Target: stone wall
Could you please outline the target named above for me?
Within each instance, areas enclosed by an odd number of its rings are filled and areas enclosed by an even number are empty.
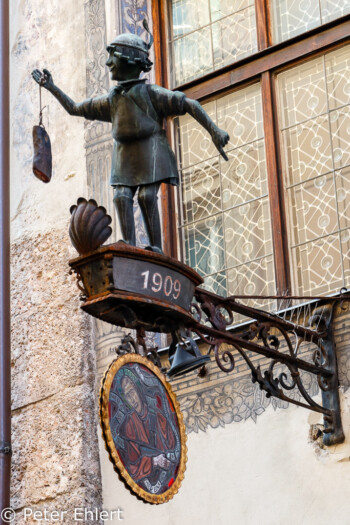
[[[68,510],[63,523],[74,523],[71,513],[74,507],[100,508],[102,503],[99,456],[97,440],[97,412],[94,385],[96,373],[95,354],[91,337],[91,319],[81,312],[74,277],[69,275],[68,259],[76,256],[68,237],[69,207],[81,196],[87,196],[86,169],[83,120],[70,117],[48,92],[43,91],[44,124],[51,138],[53,161],[53,176],[50,184],[44,184],[32,175],[32,126],[38,123],[39,103],[39,89],[29,74],[35,68],[49,68],[57,84],[74,99],[79,101],[85,98],[86,82],[84,0],[42,2],[38,0],[22,0],[11,4],[11,138],[12,302],[12,386],[13,436],[12,505],[16,513],[16,523],[38,523],[24,518],[23,508]]]

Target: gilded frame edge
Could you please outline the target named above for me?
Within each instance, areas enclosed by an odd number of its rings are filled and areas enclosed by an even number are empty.
[[[176,397],[165,377],[155,365],[146,357],[132,353],[116,358],[110,365],[105,373],[101,383],[99,403],[100,422],[102,431],[102,435],[109,458],[118,474],[121,479],[129,490],[146,502],[153,504],[159,504],[168,502],[178,492],[184,477],[187,460],[187,448],[186,443],[187,437],[181,409]],[[141,488],[132,478],[127,471],[120,459],[110,430],[108,408],[110,389],[115,375],[122,366],[131,362],[136,362],[141,364],[153,372],[161,382],[174,406],[179,427],[181,446],[181,456],[179,466],[178,474],[172,486],[165,492],[158,495],[149,493]]]

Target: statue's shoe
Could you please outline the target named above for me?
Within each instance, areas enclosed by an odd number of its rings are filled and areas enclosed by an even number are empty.
[[[146,245],[145,250],[152,251],[156,253],[162,254],[163,256],[163,252],[161,248],[157,246],[147,246]]]

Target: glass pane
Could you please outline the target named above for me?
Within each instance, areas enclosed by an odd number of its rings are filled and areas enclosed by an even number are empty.
[[[220,159],[222,179],[222,200],[224,209],[235,206],[267,194],[268,190],[267,185],[267,180],[265,156],[265,147],[264,140],[262,139],[233,150],[228,153],[229,162]]]
[[[350,226],[350,166],[335,173],[336,194],[337,204],[339,216],[339,221],[340,229],[349,228]]]
[[[275,295],[275,290],[274,267],[273,257],[269,256],[258,261],[247,264],[230,269],[227,273],[228,283],[228,295]],[[261,307],[262,302],[252,299],[243,303],[247,305]],[[274,302],[269,300],[269,304],[265,303],[264,307],[268,309],[274,307]]]
[[[250,6],[254,6],[254,0],[210,0],[211,20],[214,22],[233,13],[236,13],[240,11],[245,9]]]
[[[188,82],[213,70],[212,54],[211,47],[211,32],[208,27],[200,30],[174,41],[174,58],[176,66],[175,71],[176,74],[175,79],[176,85],[182,84]]]
[[[257,49],[255,10],[254,5],[232,16],[224,18],[218,22],[212,25],[213,52],[215,69],[223,67],[253,53]]]
[[[348,197],[350,188],[350,76],[348,71],[350,62],[350,45],[308,63],[280,74],[277,79],[278,97],[284,183],[286,192],[288,223],[288,239],[293,263],[291,267],[293,272],[294,292],[301,295],[333,292],[349,284],[345,279],[350,271],[348,258],[349,246],[350,206]]]
[[[350,0],[271,0],[271,5],[273,33],[273,41],[276,43],[289,39],[335,19],[350,13]]]
[[[191,0],[172,0],[172,42],[171,40],[173,62],[172,66],[173,76],[173,85],[183,84],[217,69],[221,68],[257,51],[255,4],[254,0],[199,0],[195,2]]]
[[[221,211],[221,193],[219,163],[218,158],[211,161],[206,161],[183,171],[182,174],[183,204],[185,221],[189,223],[214,214]]]
[[[350,56],[348,46],[326,55],[325,64],[326,69],[327,87],[329,103],[329,108],[332,110],[350,103]]]
[[[330,117],[333,149],[334,157],[334,165],[336,169],[340,168],[350,163],[350,105],[331,113]]]
[[[224,214],[225,234],[225,243],[227,267],[237,266],[243,262],[247,262],[268,255],[272,254],[272,247],[269,204],[268,199],[266,198],[261,200],[257,200],[232,209],[228,212]]]
[[[320,25],[321,22],[319,4],[318,0],[271,0],[271,5],[273,25],[273,39],[275,43],[286,40]]]
[[[305,122],[304,124],[282,131],[282,137],[284,157],[284,161],[286,173],[286,182],[288,186],[295,184],[315,176],[329,172],[333,169],[332,157],[331,141],[328,116],[324,116]]]
[[[259,85],[254,85],[245,89],[221,98],[217,102],[217,110],[218,126],[228,132],[230,136],[230,141],[226,149],[234,148],[255,141],[264,136],[263,128],[261,94]]]
[[[218,153],[214,145],[208,132],[196,121],[190,115],[186,115],[177,120],[180,124],[179,129],[179,145],[181,152],[180,156],[181,160],[181,166],[187,167],[200,162],[206,159],[217,155]],[[216,106],[215,102],[204,104],[203,107],[212,120],[216,121]]]
[[[333,235],[292,249],[292,253],[294,273],[294,291],[299,295],[303,295],[326,294],[334,291],[338,291],[343,285],[343,279],[339,239],[339,235]]]
[[[345,284],[350,282],[350,229],[341,232],[340,237],[341,246],[342,254],[344,280]]]
[[[320,0],[321,11],[322,17],[322,23],[325,23],[345,15],[350,13],[350,0]]]
[[[206,25],[210,22],[209,7],[209,0],[203,0],[199,2],[195,2],[192,0],[173,0],[172,5],[173,37],[176,38],[185,34],[196,30]]]
[[[225,296],[227,293],[227,279],[226,272],[221,272],[207,277],[205,277],[203,287],[207,290],[222,296]]]
[[[291,242],[295,245],[303,243],[326,235],[338,230],[338,225],[337,210],[333,178],[333,173],[328,176],[322,176],[292,188],[288,193],[289,197],[288,206],[294,218]]]
[[[287,128],[309,119],[327,112],[327,101],[326,86],[323,57],[310,63],[303,64],[302,66],[286,71],[278,76],[279,93],[281,109],[280,122],[282,128]]]
[[[222,219],[222,215],[217,215],[190,225],[184,228],[186,252],[186,263],[197,271],[202,275],[212,274],[220,271],[225,268],[224,243],[224,237]]]

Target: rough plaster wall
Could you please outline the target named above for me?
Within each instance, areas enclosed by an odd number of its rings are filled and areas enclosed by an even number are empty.
[[[310,424],[316,421],[306,410],[293,406],[286,410],[268,408],[255,424],[251,418],[237,425],[228,425],[224,428],[209,428],[206,433],[191,433],[188,437],[188,462],[184,480],[178,494],[168,503],[158,506],[152,506],[139,501],[128,492],[115,474],[106,454],[101,453],[102,476],[104,491],[104,508],[112,509],[123,508],[124,524],[163,525],[190,525],[194,523],[222,525],[240,524],[245,525],[346,525],[350,523],[349,511],[350,489],[350,393],[341,396],[343,411],[343,421],[346,440],[344,444],[324,449],[309,440],[308,433]]]
[[[185,478],[178,494],[168,503],[154,508],[135,499],[117,479],[101,440],[101,461],[104,508],[112,510],[122,507],[125,523],[137,523],[141,518],[145,525],[189,525],[196,521],[206,524],[228,525],[235,522],[241,525],[293,525],[301,523],[307,525],[349,525],[350,469],[350,454],[349,327],[350,319],[349,305],[336,306],[333,324],[338,362],[343,426],[346,437],[345,444],[327,448],[318,439],[314,441],[311,431],[323,424],[322,416],[302,408],[297,408],[275,398],[267,399],[257,385],[252,383],[249,369],[236,358],[236,369],[230,374],[222,374],[212,359],[208,376],[201,378],[193,372],[172,381],[172,386],[178,396],[188,431],[188,460]],[[316,402],[321,403],[320,391],[315,380],[304,382]]]
[[[95,358],[91,338],[91,320],[79,310],[78,292],[73,277],[69,276],[68,259],[76,256],[68,237],[69,207],[76,202],[77,197],[86,195],[86,169],[83,119],[71,118],[48,92],[43,91],[44,123],[51,139],[53,159],[53,179],[48,185],[35,178],[31,171],[32,153],[32,126],[38,123],[39,89],[30,76],[32,69],[46,67],[52,72],[55,82],[76,101],[85,98],[86,78],[84,0],[23,0],[11,3],[11,131],[12,135],[11,164],[12,274],[12,366],[13,444],[12,505],[17,512],[16,523],[24,523],[22,507],[65,510],[80,506],[93,508],[101,506],[101,486],[96,424],[96,401],[94,392]],[[68,516],[64,523],[74,523]]]
[[[39,87],[33,80],[30,73],[35,68],[50,70],[56,83],[76,101],[83,100],[85,96],[86,84],[85,36],[84,29],[84,0],[51,0],[45,3],[38,0],[21,0],[10,4],[11,9],[10,18],[11,33],[10,37],[11,61],[11,110],[12,114],[11,135],[12,142],[11,159],[11,196],[12,240],[21,238],[26,234],[32,234],[66,227],[69,206],[75,202],[76,198],[86,193],[86,169],[84,152],[84,119],[70,117],[47,90],[42,90],[44,124],[51,138],[53,161],[53,175],[50,184],[44,184],[35,178],[31,171],[32,155],[32,127],[39,121]]]
[[[188,461],[184,480],[178,494],[167,504],[152,507],[135,499],[118,479],[100,439],[103,494],[103,506],[111,511],[121,507],[126,524],[134,524],[141,520],[146,525],[192,525],[193,521],[205,524],[274,525],[349,525],[350,468],[349,324],[350,320],[348,304],[336,307],[336,316],[333,323],[337,351],[343,426],[346,438],[345,444],[325,448],[320,439],[314,440],[312,430],[324,423],[321,415],[285,403],[266,401],[265,394],[253,385],[247,367],[241,369],[237,360],[235,372],[226,375],[218,373],[218,368],[212,363],[210,375],[200,380],[195,372],[182,377],[187,393],[184,397],[177,388],[178,398],[186,421],[188,434]],[[314,400],[321,404],[320,389],[311,389]],[[187,403],[190,396],[197,400],[192,404]],[[179,385],[177,380],[173,380],[173,388]],[[190,420],[203,422],[195,426]]]

